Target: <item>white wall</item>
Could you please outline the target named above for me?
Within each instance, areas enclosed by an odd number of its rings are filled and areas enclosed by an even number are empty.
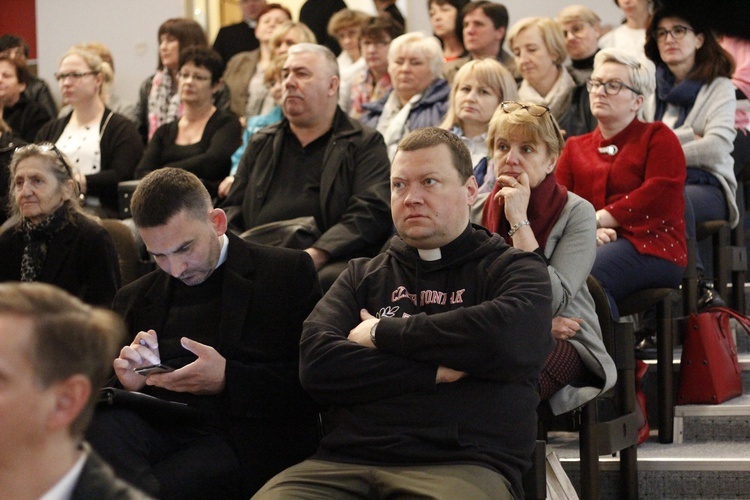
[[[98,41],[107,45],[111,50],[115,64],[115,83],[113,90],[123,101],[136,102],[139,84],[156,70],[158,49],[157,34],[159,25],[168,18],[185,16],[185,0],[36,0],[38,56],[38,74],[48,82],[58,102],[60,98],[59,89],[53,75],[57,71],[60,58],[70,46],[80,42]]]
[[[59,91],[53,76],[58,66],[60,57],[73,44],[90,41],[99,41],[109,46],[115,61],[116,76],[113,91],[123,100],[132,102],[136,100],[140,83],[156,69],[158,46],[156,36],[160,24],[168,18],[187,16],[192,9],[192,0],[36,0],[39,76],[47,80],[59,102]],[[504,4],[509,10],[511,24],[524,17],[533,16],[554,16],[565,5],[576,3],[587,5],[597,12],[605,24],[617,25],[621,22],[622,14],[613,1],[603,0],[504,0]],[[397,4],[407,20],[409,30],[431,32],[428,15],[427,0],[398,0]],[[372,13],[376,13],[372,0],[346,0],[348,7]],[[304,0],[277,0],[297,13]],[[197,19],[203,24],[206,19]]]

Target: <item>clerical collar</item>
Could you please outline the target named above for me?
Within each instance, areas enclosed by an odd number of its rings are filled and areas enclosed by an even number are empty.
[[[434,249],[417,249],[419,255],[422,260],[427,261],[436,261],[442,259],[442,253],[440,248],[436,248]]]

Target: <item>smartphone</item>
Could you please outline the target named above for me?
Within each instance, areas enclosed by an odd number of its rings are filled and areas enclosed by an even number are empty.
[[[158,364],[137,368],[136,367],[135,372],[141,375],[146,376],[151,374],[164,373],[174,371],[174,368],[167,366],[163,364]]]

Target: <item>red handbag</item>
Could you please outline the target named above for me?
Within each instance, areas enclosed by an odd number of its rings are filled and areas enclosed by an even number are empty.
[[[718,404],[741,395],[743,391],[741,376],[741,368],[738,361],[736,348],[730,327],[730,317],[735,318],[750,334],[750,320],[731,309],[722,307],[714,307],[697,314],[690,314],[682,352],[679,387],[677,397],[677,404]]]

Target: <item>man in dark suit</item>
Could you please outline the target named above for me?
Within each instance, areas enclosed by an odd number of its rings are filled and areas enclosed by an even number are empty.
[[[196,176],[181,169],[165,168],[151,173],[141,181],[132,198],[132,216],[146,247],[160,268],[123,288],[114,299],[114,310],[122,314],[134,340],[122,349],[114,364],[115,373],[123,389],[145,393],[168,403],[158,419],[153,412],[131,411],[115,405],[98,413],[89,434],[93,445],[121,477],[162,498],[247,498],[276,472],[312,454],[318,441],[317,407],[301,388],[298,377],[299,338],[303,321],[321,296],[313,261],[307,253],[250,244],[227,232],[226,214],[220,209],[213,209],[208,192]],[[163,363],[175,371],[142,375],[134,370]]]
[[[266,0],[240,0],[240,5],[243,12],[243,21],[239,23],[223,27],[219,31],[214,42],[213,49],[221,55],[226,64],[231,57],[240,52],[256,50],[260,45],[255,35],[255,28],[259,17],[266,5]]]
[[[98,388],[103,385],[111,369],[111,359],[115,356],[124,327],[120,319],[110,311],[92,308],[55,286],[41,283],[0,284],[0,498],[68,498],[74,500],[95,499],[145,499],[145,495],[115,477],[113,471],[83,441],[83,434],[93,412]]]

